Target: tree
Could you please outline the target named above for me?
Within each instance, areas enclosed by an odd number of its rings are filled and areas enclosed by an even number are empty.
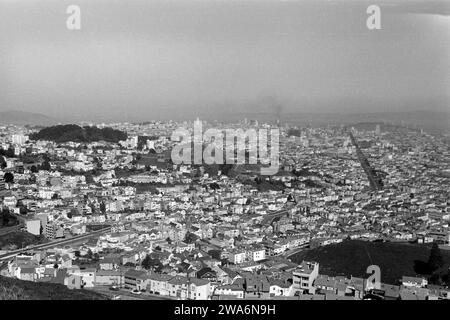
[[[124,266],[129,267],[135,267],[136,265],[135,264],[131,262],[127,262]]]
[[[147,255],[142,262],[142,267],[148,270],[148,269],[159,270],[163,267],[162,262],[161,264],[160,260],[151,258],[150,255]]]
[[[24,206],[23,205],[19,206],[19,213],[22,215],[26,215],[28,213],[28,209]]]
[[[40,167],[41,170],[50,171],[51,167],[49,161],[47,160],[45,160]]]
[[[104,202],[102,201],[100,204],[100,210],[104,215],[106,212],[106,206]]]
[[[93,161],[96,166],[97,169],[102,169],[102,162],[98,157],[94,157]]]
[[[75,215],[80,215],[80,211],[78,209],[74,208],[72,208],[69,213],[70,213],[70,217],[71,215],[70,219],[72,217]]]
[[[34,165],[32,165],[30,169],[31,172],[33,173],[37,173],[38,171],[37,167]]]
[[[215,190],[220,189],[220,186],[215,182],[214,182],[210,184],[211,189]]]
[[[228,176],[230,172],[233,167],[233,164],[224,164],[220,165],[221,174],[224,175]]]
[[[194,234],[190,232],[187,232],[185,236],[184,242],[190,244],[190,243],[194,243],[198,238],[199,237]]]
[[[170,243],[171,245],[172,241],[169,236],[168,238],[167,236],[166,240],[169,245]]]
[[[3,226],[7,227],[15,225],[18,223],[16,216],[12,215],[9,210],[10,209],[2,209],[4,210],[0,211],[0,227]]]
[[[448,286],[450,285],[450,269],[449,269],[446,274],[445,273],[442,277],[443,282]]]
[[[33,173],[31,176],[30,174],[29,182],[32,184],[36,183],[36,177]]]
[[[444,263],[442,254],[437,243],[433,242],[428,262],[428,267],[431,272],[433,272],[443,266]]]
[[[7,167],[7,164],[3,156],[0,156],[0,168],[3,169]]]
[[[95,183],[92,173],[88,172],[90,173],[88,173],[85,175],[86,183],[90,184],[94,184]]]
[[[208,253],[212,258],[219,260],[221,259],[221,252],[220,250],[212,249],[214,250],[209,250]]]
[[[6,150],[2,149],[0,149],[0,155],[10,158],[14,158],[15,156],[14,149],[11,147]]]
[[[442,285],[443,283],[443,281],[441,277],[438,273],[434,273],[428,278],[428,282],[429,284],[438,285]]]
[[[7,172],[5,173],[3,178],[6,183],[13,183],[14,181],[14,177],[13,173],[9,172]]]

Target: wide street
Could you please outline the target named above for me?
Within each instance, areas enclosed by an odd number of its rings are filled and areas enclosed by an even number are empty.
[[[165,296],[156,295],[145,292],[138,294],[134,294],[128,289],[121,288],[117,291],[110,290],[109,286],[98,286],[91,288],[86,288],[84,289],[97,292],[108,296],[112,298],[115,297],[121,297],[117,300],[173,300],[175,299]]]
[[[82,240],[88,239],[91,237],[99,235],[106,232],[108,232],[112,229],[109,227],[103,229],[95,231],[81,235],[72,237],[67,239],[64,239],[53,241],[46,243],[27,247],[22,249],[14,250],[0,256],[0,261],[4,260],[9,259],[23,252],[30,250],[35,250],[48,249],[54,247],[63,245],[68,244]]]

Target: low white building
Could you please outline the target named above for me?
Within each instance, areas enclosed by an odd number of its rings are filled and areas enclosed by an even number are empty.
[[[27,220],[26,222],[26,226],[27,232],[32,234],[35,235],[40,235],[41,233],[41,220],[37,219],[32,219],[34,220]]]

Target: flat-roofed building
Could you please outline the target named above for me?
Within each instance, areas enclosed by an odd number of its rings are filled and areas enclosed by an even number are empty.
[[[34,219],[32,220],[27,220],[26,222],[26,226],[27,232],[32,234],[35,235],[40,235],[41,233],[41,221],[38,219]]]
[[[317,262],[302,261],[302,262],[293,272],[293,287],[295,291],[299,291],[303,294],[314,294],[315,290],[313,285],[315,280],[319,274],[319,263]]]

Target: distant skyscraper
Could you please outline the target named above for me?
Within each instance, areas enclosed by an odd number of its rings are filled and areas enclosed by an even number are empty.
[[[24,144],[28,141],[29,137],[25,135],[19,134],[13,134],[11,138],[13,144],[20,145],[20,146]]]
[[[351,141],[349,137],[348,137],[344,140],[343,145],[343,147],[346,148],[351,144]]]
[[[378,124],[376,125],[375,134],[379,136],[381,132],[380,125]]]
[[[146,143],[147,144],[147,148],[150,149],[155,149],[155,144],[153,140],[148,139]]]

